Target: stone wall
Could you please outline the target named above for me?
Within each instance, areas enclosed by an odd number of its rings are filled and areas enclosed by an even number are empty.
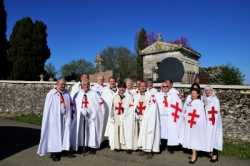
[[[228,141],[235,142],[250,142],[250,86],[231,86],[213,85],[216,91],[221,103],[221,110],[223,121],[224,139]],[[55,82],[43,82],[13,81],[0,81],[0,115],[13,114],[25,114],[29,113],[40,114],[42,113],[45,97],[47,93],[50,89],[54,87]],[[190,85],[186,84],[175,84],[174,86],[182,93],[184,97],[188,94]],[[67,83],[68,90],[74,83]],[[154,86],[159,87],[161,84],[154,84]],[[203,88],[206,85],[202,85]]]

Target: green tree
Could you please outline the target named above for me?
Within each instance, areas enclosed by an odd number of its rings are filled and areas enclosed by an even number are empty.
[[[244,83],[245,78],[244,73],[243,75],[239,69],[239,68],[233,66],[229,64],[225,65],[224,65],[209,67],[206,68],[204,67],[199,70],[203,73],[207,73],[209,77],[209,84],[216,84],[233,85],[240,85]]]
[[[119,80],[123,80],[128,77],[129,77],[133,79],[136,79],[136,71],[135,73],[136,67],[136,58],[134,54],[128,49],[124,47],[107,47],[100,53],[100,57],[101,56],[103,60],[103,64],[104,70],[112,70],[114,74],[114,77],[121,79]]]
[[[55,79],[56,78],[56,74],[57,74],[56,70],[53,64],[51,63],[49,63],[45,65],[45,71],[46,75],[45,73],[45,78],[48,79],[52,78]]]
[[[245,77],[238,68],[231,65],[223,65],[221,68],[221,73],[220,78],[224,84],[229,85],[240,85],[244,83]]]
[[[4,3],[4,1],[2,0],[0,0],[0,79],[5,79],[7,78],[9,67],[8,69],[7,52],[7,45],[6,32],[7,24],[6,26],[7,18],[7,14],[5,10]]]
[[[16,22],[15,27],[14,25],[13,31],[10,37],[10,47],[8,51],[8,58],[11,63],[11,69],[10,78],[17,80],[38,80],[40,74],[45,74],[44,67],[46,61],[50,56],[50,51],[47,45],[47,28],[45,24],[41,21],[35,21],[33,24],[32,18],[26,17]]]
[[[136,39],[136,50],[137,58],[136,56],[137,68],[137,80],[142,80],[143,78],[143,58],[140,54],[140,51],[147,47],[147,34],[145,29],[143,28],[141,28],[137,34]]]
[[[62,66],[60,71],[61,73],[61,77],[65,78],[67,81],[74,80],[79,80],[80,75],[84,73],[90,74],[94,72],[95,70],[94,64],[83,59],[79,59],[81,60],[74,60],[69,63]]]

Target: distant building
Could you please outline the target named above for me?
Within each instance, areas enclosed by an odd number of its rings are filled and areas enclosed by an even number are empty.
[[[172,79],[175,82],[188,83],[192,83],[197,77],[199,73],[199,59],[201,55],[197,52],[193,50],[186,48],[181,45],[174,44],[158,40],[147,47],[140,52],[140,55],[143,56],[143,68],[144,80],[151,79],[155,81],[160,81],[168,79]]]

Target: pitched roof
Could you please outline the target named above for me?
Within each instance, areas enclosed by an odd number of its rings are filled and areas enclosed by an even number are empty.
[[[165,52],[171,52],[178,51],[185,52],[194,56],[198,58],[200,58],[201,54],[195,51],[188,48],[184,47],[181,45],[179,45],[167,42],[159,41],[157,41],[147,47],[141,51],[140,50],[140,55],[141,55],[145,56],[143,55],[155,54]]]

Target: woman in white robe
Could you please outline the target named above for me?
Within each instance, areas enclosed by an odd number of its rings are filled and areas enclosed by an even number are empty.
[[[207,143],[207,135],[206,137],[207,130],[206,115],[203,102],[200,99],[200,90],[196,89],[192,89],[191,94],[191,101],[185,105],[184,110],[184,126],[183,124],[184,129],[182,130],[183,134],[181,143],[183,147],[188,149],[192,149],[192,155],[190,160],[189,163],[195,163],[197,159],[197,151],[201,151],[208,152]]]
[[[207,132],[208,148],[210,152],[212,152],[211,158],[210,160],[211,162],[215,162],[218,161],[218,150],[221,151],[222,151],[223,144],[223,140],[222,121],[220,111],[220,104],[219,100],[215,94],[215,93],[212,87],[210,86],[206,86],[204,89],[203,101],[205,105],[205,108],[207,116]]]

